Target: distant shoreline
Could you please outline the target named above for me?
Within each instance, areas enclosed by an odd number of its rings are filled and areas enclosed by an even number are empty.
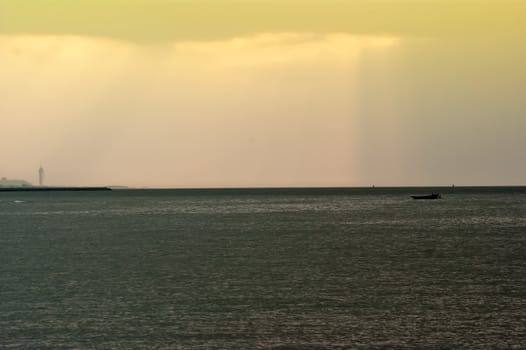
[[[222,187],[200,188],[160,188],[106,187],[0,187],[0,192],[111,192],[109,191],[118,192],[173,192],[184,195],[218,194],[276,194],[280,195],[295,194],[325,194],[329,195],[338,194],[357,194],[355,193],[381,194],[417,192],[457,193],[468,191],[494,192],[492,191],[526,192],[526,186],[522,185],[515,186],[408,186],[342,187]]]
[[[77,192],[100,191],[112,191],[112,189],[108,187],[3,187],[5,188],[0,187],[0,192],[47,192],[58,191],[62,192],[67,191]]]

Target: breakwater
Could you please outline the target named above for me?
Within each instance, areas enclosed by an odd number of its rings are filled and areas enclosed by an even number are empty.
[[[112,189],[108,187],[9,187],[1,188],[0,186],[0,192],[43,192],[60,191],[64,192],[65,191],[81,192],[92,191],[112,191]]]

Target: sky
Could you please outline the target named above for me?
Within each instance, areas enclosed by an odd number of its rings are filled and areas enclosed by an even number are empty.
[[[120,185],[140,187],[224,187],[466,185],[526,185],[526,39],[526,2],[521,0],[120,0],[0,0],[0,177],[25,179],[37,184],[39,164],[45,168],[47,185]]]

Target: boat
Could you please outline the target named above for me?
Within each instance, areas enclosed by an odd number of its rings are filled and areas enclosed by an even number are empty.
[[[418,200],[428,200],[441,199],[442,197],[441,195],[437,193],[434,193],[429,195],[415,196],[411,196],[413,199]]]

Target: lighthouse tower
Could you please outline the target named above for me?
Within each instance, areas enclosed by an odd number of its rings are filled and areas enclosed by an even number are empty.
[[[41,165],[38,172],[39,178],[39,186],[42,187],[44,186],[44,178],[45,172],[42,166]]]

